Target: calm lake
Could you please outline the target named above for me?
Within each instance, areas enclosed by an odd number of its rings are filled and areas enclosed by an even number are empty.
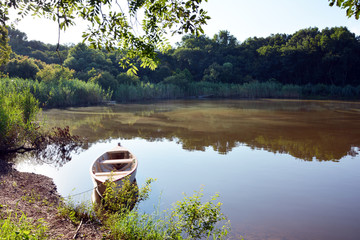
[[[138,157],[137,183],[141,186],[147,178],[156,178],[150,200],[141,205],[142,211],[151,212],[157,207],[164,209],[170,208],[172,203],[183,198],[183,193],[190,195],[203,187],[206,201],[217,192],[221,195],[219,199],[223,204],[222,211],[229,219],[232,227],[230,239],[238,239],[242,235],[245,239],[298,240],[314,239],[323,240],[340,239],[344,240],[360,239],[360,158],[358,154],[360,145],[360,103],[335,102],[331,101],[241,100],[181,100],[141,104],[135,104],[47,110],[43,112],[49,126],[70,126],[72,133],[89,138],[89,148],[73,155],[73,159],[68,163],[34,164],[25,159],[19,159],[17,165],[18,170],[40,173],[53,178],[60,194],[65,197],[71,195],[77,199],[90,200],[92,184],[89,173],[90,166],[97,157],[120,142]]]

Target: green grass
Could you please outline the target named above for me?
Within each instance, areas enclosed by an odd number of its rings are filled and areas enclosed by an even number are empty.
[[[310,99],[359,99],[360,93],[360,86],[352,86],[348,85],[343,87],[341,86],[317,84],[298,85],[290,84],[283,84],[273,81],[262,82],[254,81],[249,83],[239,84],[218,83],[204,82],[194,82],[188,83],[186,87],[181,88],[177,85],[160,83],[156,84],[151,83],[134,85],[118,85],[118,88],[114,91],[113,100],[120,102],[126,102],[150,100],[165,99],[171,99],[195,97],[231,98],[240,98],[244,99],[265,98]]]
[[[22,214],[19,218],[16,214],[13,216],[10,214],[5,218],[0,219],[0,239],[15,239],[13,240],[22,239],[32,239],[36,240],[47,239],[47,235],[46,233],[47,229],[46,224],[43,219],[35,220],[37,221],[27,218],[25,214]]]
[[[41,107],[62,107],[86,105],[92,105],[101,103],[104,101],[110,100],[111,96],[111,92],[103,90],[99,85],[91,82],[86,82],[76,79],[61,79],[57,81],[46,82],[44,81],[26,80],[18,78],[0,78],[0,93],[5,92],[19,93],[23,91],[29,91],[39,102]]]

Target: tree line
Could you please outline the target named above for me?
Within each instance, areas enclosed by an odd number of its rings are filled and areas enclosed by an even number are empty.
[[[10,61],[2,67],[3,72],[11,77],[36,80],[42,82],[58,82],[65,79],[76,79],[85,82],[99,85],[102,89],[112,92],[112,99],[121,101],[132,100],[141,100],[161,95],[163,98],[182,97],[202,95],[215,95],[221,97],[312,97],[321,96],[333,98],[343,97],[354,98],[360,90],[357,69],[360,63],[360,38],[345,27],[334,27],[321,30],[317,28],[309,28],[300,30],[292,34],[274,34],[265,38],[251,37],[241,43],[227,31],[221,31],[211,38],[205,35],[196,36],[192,35],[185,35],[180,42],[166,53],[158,52],[157,56],[160,63],[156,69],[142,68],[140,62],[135,63],[135,68],[139,70],[137,75],[130,74],[119,63],[127,53],[119,50],[109,51],[91,48],[83,43],[69,46],[62,46],[55,52],[56,46],[36,41],[28,41],[26,34],[14,29],[9,29],[9,44],[13,51]],[[249,88],[256,88],[259,93],[249,92]],[[244,95],[244,88],[240,89],[238,85],[248,86]]]

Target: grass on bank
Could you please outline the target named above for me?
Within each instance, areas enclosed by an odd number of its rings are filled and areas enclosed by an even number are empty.
[[[0,91],[14,93],[19,93],[24,91],[28,91],[40,102],[40,106],[49,108],[62,107],[92,105],[98,104],[111,99],[112,92],[103,90],[98,84],[90,82],[86,82],[76,79],[60,79],[56,81],[51,81],[47,82],[28,79],[12,78],[0,78]]]
[[[23,212],[19,218],[15,212],[14,217],[11,213],[6,215],[3,212],[0,221],[0,239],[9,239],[20,240],[27,239],[32,240],[30,239],[38,240],[47,239],[47,228],[45,222],[41,219],[36,220],[28,219]]]
[[[190,82],[184,85],[179,85],[168,83],[148,83],[140,82],[134,85],[122,84],[117,85],[115,89],[102,89],[101,86],[93,82],[86,82],[76,79],[61,79],[54,81],[43,81],[27,80],[16,78],[2,78],[0,81],[0,89],[7,90],[11,92],[15,92],[30,91],[39,102],[41,106],[49,108],[58,107],[81,106],[100,104],[106,101],[113,100],[120,102],[129,102],[151,100],[189,98],[199,97],[228,98],[238,98],[243,99],[266,98],[297,99],[323,99],[350,100],[359,99],[360,93],[360,86],[353,86],[349,85],[343,86],[316,84],[297,85],[291,84],[282,84],[276,81],[269,80],[265,82],[253,81],[241,84],[235,84],[203,81],[199,82]]]
[[[112,96],[115,101],[122,102],[141,101],[148,100],[167,99],[190,98],[198,97],[227,98],[253,99],[258,98],[270,98],[293,99],[334,99],[338,100],[347,99],[359,99],[360,93],[360,86],[355,86],[347,85],[343,87],[342,86],[318,84],[297,85],[291,84],[283,84],[273,81],[262,82],[254,81],[249,83],[239,84],[216,83],[206,82],[192,82],[182,87],[173,84],[169,84],[157,83],[159,84],[144,83],[136,85],[118,85]]]
[[[113,182],[107,182],[107,187],[101,204],[94,205],[89,202],[80,204],[66,203],[63,202],[58,208],[59,216],[67,218],[72,221],[75,226],[81,223],[96,223],[104,232],[103,239],[147,239],[151,240],[162,239],[223,239],[229,234],[230,224],[221,212],[221,203],[217,201],[218,195],[214,195],[208,202],[202,202],[203,194],[202,190],[196,192],[191,196],[185,196],[183,200],[178,201],[174,204],[172,209],[161,212],[157,211],[151,214],[144,213],[140,213],[139,208],[139,203],[148,199],[151,190],[150,185],[153,180],[149,179],[143,187],[139,188],[127,179],[119,190]],[[48,228],[48,224],[42,219],[35,220],[27,218],[25,214],[18,216],[16,212],[9,213],[1,210],[7,209],[0,204],[0,239],[49,239],[47,232]]]

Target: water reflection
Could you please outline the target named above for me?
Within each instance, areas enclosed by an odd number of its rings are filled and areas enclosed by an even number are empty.
[[[358,154],[357,148],[360,144],[360,103],[355,103],[320,101],[291,101],[269,100],[245,101],[234,100],[216,101],[187,101],[170,101],[151,104],[132,104],[103,107],[72,108],[65,110],[52,110],[44,112],[51,125],[70,126],[74,134],[87,137],[90,143],[120,138],[126,139],[141,138],[150,141],[172,140],[176,139],[185,150],[197,150],[204,151],[206,147],[210,147],[222,154],[226,154],[238,145],[247,145],[254,149],[262,149],[276,153],[287,153],[297,158],[309,161],[315,160],[322,161],[337,161],[345,156]]]

